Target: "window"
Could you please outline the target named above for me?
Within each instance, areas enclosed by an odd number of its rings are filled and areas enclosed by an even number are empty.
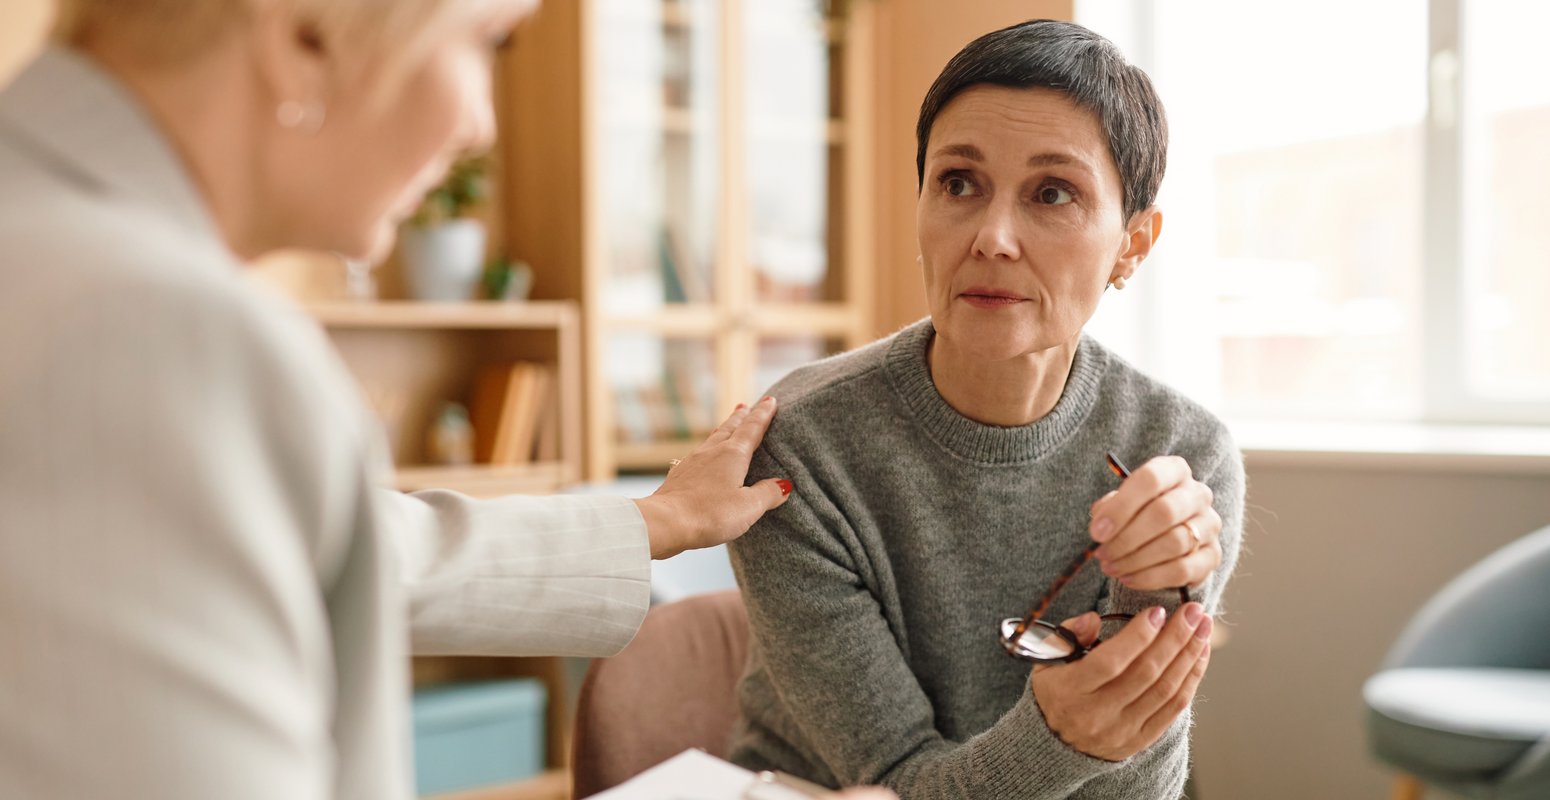
[[[1157,253],[1123,296],[1106,299],[1092,330],[1140,365],[1203,400],[1230,418],[1550,422],[1550,247],[1537,246],[1550,222],[1550,84],[1550,51],[1534,39],[1550,22],[1550,5],[1524,0],[1375,0],[1356,4],[1324,0],[1276,6],[1219,0],[1159,3],[1088,0],[1077,3],[1077,19],[1110,37],[1153,77],[1168,110],[1172,132],[1169,169],[1159,201],[1166,219]]]

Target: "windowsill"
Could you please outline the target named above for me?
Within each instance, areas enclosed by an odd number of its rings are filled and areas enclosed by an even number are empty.
[[[1288,422],[1242,421],[1229,423],[1250,466],[1360,468],[1397,470],[1450,471],[1550,475],[1550,427],[1469,426],[1414,423]]]

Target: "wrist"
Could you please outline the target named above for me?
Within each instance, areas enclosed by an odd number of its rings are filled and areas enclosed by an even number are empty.
[[[669,558],[685,550],[684,537],[681,531],[681,518],[674,513],[672,499],[654,494],[645,498],[638,498],[633,501],[637,507],[646,525],[648,542],[651,558],[657,560]]]

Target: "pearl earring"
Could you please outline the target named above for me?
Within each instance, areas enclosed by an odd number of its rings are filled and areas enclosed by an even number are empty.
[[[299,131],[306,134],[315,134],[322,128],[326,118],[326,111],[321,103],[303,103],[291,100],[284,100],[276,107],[276,120],[282,128]]]
[[[1116,276],[1109,281],[1109,285],[1118,290],[1124,290],[1126,283],[1126,279],[1122,276]]]

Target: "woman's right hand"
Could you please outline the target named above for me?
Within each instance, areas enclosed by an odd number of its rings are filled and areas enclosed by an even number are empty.
[[[1158,606],[1137,615],[1118,633],[1074,663],[1035,666],[1031,679],[1034,694],[1050,728],[1070,746],[1091,756],[1110,761],[1125,760],[1155,743],[1191,702],[1209,663],[1212,621],[1198,603],[1188,603],[1169,620]],[[1100,623],[1097,613],[1090,612],[1063,623],[1087,645],[1097,639]]]
[[[775,398],[767,397],[751,407],[739,406],[702,444],[671,468],[661,487],[651,496],[634,501],[646,522],[652,559],[664,559],[683,551],[722,544],[741,536],[766,512],[784,503],[791,490],[791,482],[772,478],[751,486],[744,485],[753,455],[767,431],[777,408]]]

